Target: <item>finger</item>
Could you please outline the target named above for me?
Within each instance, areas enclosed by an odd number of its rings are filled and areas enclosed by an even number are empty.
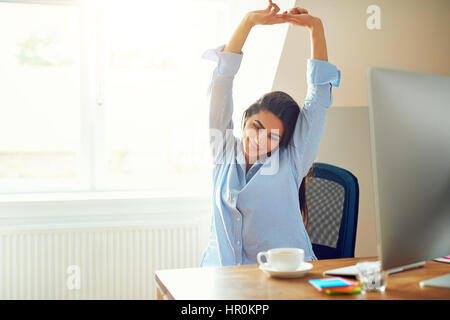
[[[296,8],[290,9],[294,11],[293,13],[298,14],[308,13],[308,10],[304,8],[298,7],[294,7]]]
[[[275,13],[275,14],[280,11],[280,8],[278,7],[279,6],[273,3],[274,9],[271,13]]]
[[[269,12],[270,12],[271,8],[273,5],[272,0],[269,0],[269,2],[268,6],[265,10]]]

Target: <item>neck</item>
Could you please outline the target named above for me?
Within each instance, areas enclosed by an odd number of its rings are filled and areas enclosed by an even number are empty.
[[[245,157],[247,165],[250,165],[251,166],[255,161],[260,159],[260,156],[258,155],[256,160],[252,162],[250,162],[250,160],[247,154],[246,153]]]

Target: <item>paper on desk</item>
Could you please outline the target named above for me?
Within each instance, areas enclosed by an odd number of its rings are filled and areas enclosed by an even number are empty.
[[[309,283],[314,286],[314,287],[320,291],[324,288],[339,287],[351,286],[354,285],[354,282],[342,278],[336,277],[332,277],[334,278],[329,278],[315,279],[309,280]]]
[[[357,269],[356,265],[352,265],[347,267],[339,268],[325,271],[323,274],[324,275],[344,276],[348,277],[352,277],[356,278],[358,273],[358,269]]]
[[[350,295],[351,294],[358,294],[362,292],[361,287],[357,286],[358,287],[352,287],[352,291],[345,292],[343,291],[338,291],[326,289],[325,291],[326,293],[331,295],[342,294]]]
[[[448,255],[448,256],[436,258],[432,260],[439,262],[450,263],[450,255]]]

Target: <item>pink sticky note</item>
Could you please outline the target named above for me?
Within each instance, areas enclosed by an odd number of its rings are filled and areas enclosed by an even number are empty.
[[[344,282],[350,285],[356,284],[354,283],[356,282],[340,277],[335,277],[335,279],[339,279]]]

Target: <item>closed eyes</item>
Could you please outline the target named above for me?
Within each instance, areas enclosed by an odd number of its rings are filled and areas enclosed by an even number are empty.
[[[268,136],[271,135],[271,139],[275,141],[277,141],[281,138],[280,137],[277,133],[268,133]],[[257,129],[260,130],[262,129],[265,129],[265,127],[257,120],[254,121],[259,123],[258,124],[262,127],[257,126],[254,122],[253,126]],[[276,139],[276,136],[278,136],[278,139]]]

